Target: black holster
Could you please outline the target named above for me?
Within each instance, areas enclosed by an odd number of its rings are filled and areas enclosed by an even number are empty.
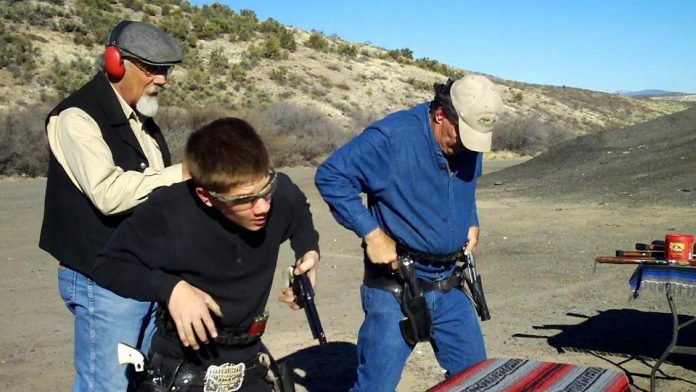
[[[137,382],[137,392],[167,392],[171,391],[182,392],[186,392],[201,391],[205,384],[206,369],[192,364],[182,359],[168,357],[156,353],[152,353],[146,370]],[[244,379],[256,378],[260,379],[265,378],[272,387],[274,384],[270,377],[267,377],[270,366],[270,364],[263,363],[260,359],[259,354],[250,360],[245,361]]]
[[[402,311],[406,317],[400,321],[399,325],[402,334],[407,343],[412,346],[419,342],[430,341],[432,324],[429,309],[422,291],[419,286],[419,283],[415,275],[414,262],[410,258],[399,258],[399,274],[404,282],[404,288],[401,300],[401,307]]]
[[[411,297],[409,290],[405,290],[401,303],[401,307],[402,311],[406,317],[400,321],[399,325],[402,335],[409,345],[414,346],[419,342],[429,341],[431,336],[431,330],[432,324],[429,310],[424,296]]]
[[[177,391],[186,392],[202,389],[204,383],[204,378],[205,372],[193,365],[181,359],[172,358],[153,353],[148,362],[148,366],[140,379],[137,380],[137,392],[169,392],[175,387]]]

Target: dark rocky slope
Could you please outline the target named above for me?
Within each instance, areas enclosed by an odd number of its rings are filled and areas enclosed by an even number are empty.
[[[487,192],[500,192],[514,194],[518,196],[573,202],[587,201],[592,203],[625,202],[638,205],[645,204],[692,206],[696,207],[696,107],[624,129],[579,137],[556,146],[535,158],[518,165],[482,177],[480,183],[480,198],[486,197]],[[696,220],[696,209],[692,218]]]

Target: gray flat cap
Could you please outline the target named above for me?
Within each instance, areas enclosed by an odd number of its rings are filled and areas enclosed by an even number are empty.
[[[179,45],[171,36],[161,29],[153,25],[143,22],[123,20],[111,32],[107,46],[115,46],[121,50],[123,57],[134,57],[145,63],[153,65],[171,65],[181,63],[183,59],[183,53],[182,49]]]

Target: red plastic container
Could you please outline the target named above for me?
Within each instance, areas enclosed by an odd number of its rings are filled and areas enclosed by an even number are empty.
[[[693,259],[694,236],[687,234],[667,234],[665,238],[665,256],[668,261],[677,263],[681,265],[696,265],[696,263]]]

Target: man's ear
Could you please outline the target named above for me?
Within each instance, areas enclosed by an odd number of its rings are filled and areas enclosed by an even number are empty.
[[[441,124],[443,121],[445,115],[443,110],[442,107],[438,107],[434,112],[434,120],[436,123]]]
[[[200,200],[206,205],[210,207],[212,207],[211,197],[212,199],[212,197],[207,191],[200,187],[195,187],[195,191]]]

